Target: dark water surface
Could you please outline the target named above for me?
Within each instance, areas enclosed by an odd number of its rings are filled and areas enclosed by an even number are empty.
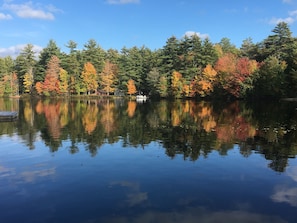
[[[137,103],[133,101],[109,100],[44,100],[36,101],[24,100],[0,99],[0,110],[16,110],[20,113],[16,122],[0,122],[0,223],[18,222],[27,223],[68,222],[75,223],[112,222],[129,223],[138,222],[145,223],[154,222],[158,223],[177,222],[181,223],[204,222],[210,223],[219,222],[252,222],[270,223],[297,222],[297,109],[297,104],[284,102],[274,103],[245,104],[241,102],[225,103],[226,104],[185,101],[168,101]]]

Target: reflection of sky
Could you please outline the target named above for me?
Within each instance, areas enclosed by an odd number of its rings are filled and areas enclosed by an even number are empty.
[[[292,178],[296,183],[297,181],[297,166],[290,166],[289,168],[288,166],[287,172],[286,172],[288,176]]]
[[[55,175],[56,171],[56,169],[54,168],[47,168],[49,169],[35,170],[31,170],[25,171],[20,173],[20,176],[27,182],[32,182],[36,181],[37,178],[43,177],[47,177]]]
[[[281,187],[279,187],[275,189],[276,191],[271,197],[273,201],[278,202],[284,202],[296,207],[297,205],[297,187],[293,188],[289,188],[285,186]]]
[[[130,207],[132,207],[140,204],[146,201],[148,198],[147,192],[141,192],[139,183],[132,182],[126,181],[121,181],[119,182],[112,182],[110,185],[111,188],[117,186],[128,188],[128,192],[126,194],[126,200],[125,200],[123,205],[127,205],[126,204]]]
[[[142,213],[137,216],[133,217],[120,216],[112,218],[106,219],[96,219],[103,223],[134,223],[138,222],[145,223],[152,223],[150,222],[159,223],[198,223],[196,222],[203,223],[286,223],[286,221],[278,217],[244,211],[239,210],[233,211],[210,211],[202,207],[196,207],[194,208],[187,208],[182,211],[177,211],[159,212],[149,211]]]
[[[48,215],[49,219],[62,216],[70,216],[65,222],[118,222],[157,222],[190,222],[203,222],[207,223],[222,222],[283,223],[286,216],[280,212],[275,212],[268,209],[281,205],[271,201],[283,202],[282,206],[296,205],[296,183],[297,169],[292,165],[285,174],[277,175],[271,169],[267,168],[268,161],[261,155],[253,153],[248,157],[244,157],[240,154],[240,150],[237,145],[222,157],[216,150],[205,157],[200,157],[194,162],[186,159],[181,155],[176,155],[173,159],[167,156],[164,149],[160,143],[152,143],[140,148],[128,147],[123,148],[121,142],[102,145],[96,156],[91,157],[84,144],[77,144],[80,152],[70,155],[68,149],[71,143],[67,141],[63,141],[63,148],[51,154],[42,142],[37,142],[35,150],[29,150],[16,142],[5,139],[9,146],[0,150],[0,206],[6,211],[1,214],[12,217],[18,209],[18,216],[24,216],[28,213],[43,216]],[[277,193],[270,197],[275,182],[287,182],[288,176],[291,183],[284,186],[275,187]],[[12,208],[8,207],[6,203],[10,203]],[[259,202],[262,198],[264,205]],[[288,219],[292,216],[290,211]],[[43,222],[56,222],[51,220]],[[84,219],[80,221],[75,218]]]
[[[180,223],[218,223],[216,222],[225,223],[235,222],[246,223],[286,223],[286,221],[277,216],[274,216],[250,212],[251,205],[247,203],[243,204],[237,204],[238,210],[220,211],[213,211],[201,206],[191,207],[190,203],[194,202],[196,198],[183,198],[176,202],[180,208],[170,211],[166,211],[154,210],[148,196],[148,192],[140,192],[140,183],[128,181],[111,182],[109,186],[111,188],[120,187],[125,189],[126,199],[122,201],[121,207],[125,209],[128,208],[134,208],[135,206],[147,203],[146,211],[140,212],[135,215],[130,216],[125,214],[121,216],[117,215],[116,217],[110,216],[108,218],[92,219],[93,222],[110,223],[151,223],[151,222],[158,223],[169,223],[173,222]],[[169,195],[170,191],[168,191]]]
[[[56,174],[56,168],[43,165],[40,168],[40,165],[37,165],[30,167],[25,170],[23,170],[12,168],[8,168],[4,166],[0,166],[0,182],[4,180],[5,180],[6,177],[9,182],[28,183],[33,183],[41,178],[47,178]]]
[[[39,146],[35,149],[30,151],[22,141],[20,138],[13,136],[12,137],[2,136],[0,139],[0,160],[0,192],[1,198],[11,202],[18,200],[18,202],[23,202],[34,194],[38,195],[47,193],[39,188],[46,184],[55,179],[56,173],[56,167],[49,162],[48,155],[48,151],[44,149],[44,145]],[[42,142],[36,142],[37,146]],[[0,206],[5,203],[0,202]],[[6,195],[10,194],[10,196]]]
[[[283,203],[287,203],[291,205],[292,206],[297,207],[297,165],[295,166],[290,166],[287,168],[286,175],[288,176],[294,181],[293,186],[283,185],[279,185],[275,186],[275,192],[271,197],[271,198],[274,202]]]

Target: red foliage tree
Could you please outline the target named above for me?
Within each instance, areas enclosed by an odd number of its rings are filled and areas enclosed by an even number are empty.
[[[250,83],[247,80],[255,71],[257,68],[257,62],[244,57],[242,58],[237,58],[234,54],[230,53],[225,53],[222,57],[218,59],[215,68],[219,75],[218,81],[222,88],[232,95],[236,97],[240,97],[244,93],[246,89],[250,87]]]

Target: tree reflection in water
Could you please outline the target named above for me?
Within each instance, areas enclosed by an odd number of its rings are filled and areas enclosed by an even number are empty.
[[[210,152],[217,150],[221,155],[225,155],[237,144],[243,156],[248,157],[253,151],[264,155],[266,159],[270,161],[269,167],[278,172],[283,172],[288,164],[288,158],[296,156],[297,152],[296,122],[297,118],[294,104],[282,103],[276,105],[272,103],[248,104],[238,101],[223,104],[202,101],[198,102],[189,100],[161,101],[154,101],[138,104],[134,101],[114,100],[110,99],[86,100],[34,100],[24,99],[19,101],[0,99],[0,110],[19,109],[19,119],[13,123],[1,123],[0,134],[17,134],[24,139],[29,148],[34,149],[35,138],[40,137],[53,153],[60,149],[64,140],[70,140],[71,144],[69,152],[73,154],[79,151],[77,144],[82,142],[94,157],[101,146],[106,142],[112,143],[117,142],[122,142],[123,146],[143,147],[151,142],[160,142],[165,149],[165,153],[172,158],[181,154],[185,159],[196,161],[200,156],[207,157]]]

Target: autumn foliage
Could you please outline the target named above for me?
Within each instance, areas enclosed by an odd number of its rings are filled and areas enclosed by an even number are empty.
[[[248,80],[258,68],[258,64],[255,60],[251,60],[245,57],[239,58],[232,53],[228,53],[219,58],[216,64],[215,68],[219,75],[218,80],[220,86],[230,94],[238,98],[242,96],[245,92],[245,90],[249,88],[251,83]]]
[[[117,69],[116,65],[111,63],[110,61],[106,61],[102,72],[100,73],[101,83],[101,89],[109,95],[109,94],[114,92],[115,90],[114,84],[116,80],[116,77]]]
[[[96,105],[97,104],[88,104],[84,113],[84,114],[82,118],[82,122],[86,132],[90,135],[95,129],[97,125],[97,121],[98,109]]]
[[[177,98],[180,98],[183,92],[184,86],[184,81],[181,73],[176,71],[175,70],[172,74],[171,85],[172,95]]]
[[[89,62],[88,62],[84,64],[84,68],[82,72],[82,76],[83,84],[86,89],[88,94],[89,94],[92,92],[96,92],[98,87],[98,82],[97,73],[95,68],[93,64]]]
[[[204,97],[210,95],[213,91],[216,78],[217,72],[212,66],[213,65],[208,64],[203,70],[202,74],[200,75],[196,75],[192,81],[191,84],[192,91],[192,95],[199,95],[200,97]]]
[[[55,95],[60,93],[60,89],[59,87],[60,81],[59,83],[60,65],[59,66],[60,61],[59,58],[56,56],[52,56],[48,64],[48,66],[46,70],[46,74],[45,77],[44,82],[37,82],[36,85],[36,90],[39,94],[43,94],[47,96],[51,95]]]
[[[196,35],[188,36],[178,39],[173,36],[168,39],[162,48],[154,51],[146,47],[136,47],[128,48],[124,47],[120,51],[112,49],[105,50],[93,39],[89,40],[82,50],[76,49],[77,45],[73,40],[68,42],[69,53],[62,52],[52,39],[42,51],[37,59],[34,55],[33,46],[29,44],[20,53],[15,60],[10,57],[0,58],[0,96],[23,94],[37,94],[45,96],[98,94],[98,90],[102,94],[119,96],[136,94],[136,90],[150,96],[150,98],[160,97],[181,98],[247,98],[270,97],[279,98],[296,96],[297,84],[297,38],[293,37],[287,23],[281,22],[272,30],[274,35],[270,35],[260,43],[253,43],[251,38],[244,40],[240,48],[232,44],[228,38],[223,38],[217,43],[211,43],[208,38],[202,39]],[[135,86],[128,82],[129,78],[133,80]],[[13,72],[17,78],[13,78]]]
[[[128,101],[127,113],[129,117],[133,117],[134,116],[137,105],[135,101]]]
[[[131,79],[129,79],[127,85],[127,92],[130,96],[136,93],[137,91],[134,81]]]

